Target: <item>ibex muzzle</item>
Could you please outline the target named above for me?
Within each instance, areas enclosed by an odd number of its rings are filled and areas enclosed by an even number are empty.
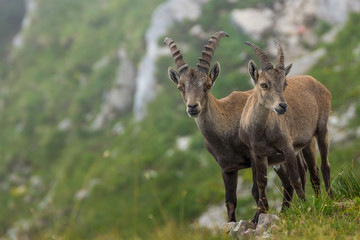
[[[281,114],[280,115],[285,113],[287,109],[287,104],[285,103],[280,103],[279,106],[281,108],[276,108],[274,109],[277,114]]]
[[[199,107],[199,104],[195,103],[196,104],[188,104],[187,107],[187,112],[190,117],[194,118],[198,116],[200,112],[201,108],[197,108]]]

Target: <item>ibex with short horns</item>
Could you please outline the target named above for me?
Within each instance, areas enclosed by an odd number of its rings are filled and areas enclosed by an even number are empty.
[[[248,99],[241,116],[239,134],[241,139],[251,150],[253,166],[257,175],[257,185],[260,193],[256,216],[268,210],[268,205],[265,193],[267,182],[267,168],[268,162],[267,158],[276,154],[280,154],[284,156],[286,166],[290,181],[300,199],[305,200],[305,195],[301,184],[295,152],[304,148],[316,137],[321,157],[321,168],[327,192],[331,195],[330,180],[330,165],[328,161],[329,140],[327,124],[331,106],[331,94],[322,84],[310,76],[295,76],[287,79],[286,76],[291,68],[291,64],[285,67],[283,51],[279,43],[275,41],[278,51],[276,67],[271,64],[266,54],[255,44],[244,42],[254,49],[259,59],[262,71],[259,73],[256,65],[251,59],[248,68],[254,87],[252,94]]]
[[[184,60],[182,55],[173,40],[167,37],[164,41],[169,47],[173,56],[178,72],[169,66],[168,72],[169,77],[177,86],[182,96],[186,106],[188,115],[195,120],[204,137],[204,144],[206,148],[213,156],[221,167],[225,190],[226,205],[229,221],[236,221],[235,215],[235,211],[237,204],[237,198],[236,194],[238,170],[251,167],[251,160],[249,148],[240,141],[238,133],[239,129],[241,113],[248,97],[252,91],[242,92],[234,92],[222,99],[218,100],[211,93],[211,89],[220,72],[220,66],[218,62],[214,64],[209,72],[211,61],[215,50],[219,42],[224,36],[229,36],[224,32],[216,32],[209,40],[207,45],[205,45],[200,61],[197,65],[197,69],[190,69]],[[283,209],[288,206],[291,201],[293,189],[288,179],[284,166],[278,168],[274,168],[281,180],[284,190],[284,194]],[[315,142],[303,150],[304,155],[308,165],[316,167],[315,148]],[[318,193],[320,182],[319,176],[317,168],[313,169],[309,168],[314,189]],[[258,188],[255,180],[252,191],[252,193],[257,203],[258,201]],[[283,161],[281,156],[269,158],[269,164],[271,164]],[[303,169],[302,177],[304,184],[306,177],[306,170]]]

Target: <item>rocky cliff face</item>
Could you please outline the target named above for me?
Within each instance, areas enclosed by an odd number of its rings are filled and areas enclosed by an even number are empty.
[[[26,8],[26,13],[23,19],[22,23],[21,30],[14,38],[12,42],[13,46],[16,48],[18,48],[22,46],[23,45],[24,37],[24,33],[26,30],[30,25],[32,21],[33,14],[37,8],[37,4],[36,0],[25,0]]]
[[[254,9],[236,9],[232,11],[231,18],[232,22],[237,28],[256,40],[263,39],[270,35],[280,41],[285,48],[291,49],[290,59],[294,59],[307,53],[306,49],[304,45],[315,47],[320,40],[314,31],[318,21],[323,21],[331,25],[342,25],[346,20],[349,12],[354,11],[360,11],[360,1],[348,0],[343,1],[327,0],[316,0],[312,1],[300,0],[292,1],[276,1],[271,9],[270,8]],[[269,39],[269,50],[275,54],[271,39]]]
[[[360,11],[360,1],[354,0],[346,0],[342,1],[330,0],[321,0],[309,1],[305,0],[283,1],[274,1],[272,8],[264,8],[234,9],[232,12],[230,22],[236,26],[237,28],[256,40],[268,38],[268,50],[275,55],[277,50],[273,47],[273,39],[274,37],[281,42],[285,49],[291,49],[287,55],[288,61],[299,61],[299,64],[295,64],[291,73],[304,73],[325,53],[322,49],[310,54],[306,47],[310,46],[316,48],[317,43],[321,40],[331,41],[337,31],[346,20],[349,12],[356,11]],[[140,120],[146,115],[146,104],[155,97],[156,93],[157,84],[154,78],[154,62],[161,53],[161,49],[158,45],[158,37],[166,33],[167,28],[177,22],[181,22],[187,19],[194,20],[200,15],[202,6],[207,2],[206,0],[188,1],[189,0],[175,1],[169,0],[159,6],[154,13],[148,30],[145,37],[147,46],[147,50],[143,59],[139,66],[136,79],[136,89],[134,97],[134,104],[133,111],[136,119]],[[332,26],[336,26],[333,31],[322,39],[315,33],[318,21],[323,21]],[[302,57],[308,53],[308,57]]]

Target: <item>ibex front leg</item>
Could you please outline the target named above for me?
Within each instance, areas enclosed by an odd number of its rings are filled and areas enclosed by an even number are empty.
[[[256,182],[257,184],[259,197],[257,202],[257,206],[258,208],[256,213],[252,221],[256,224],[257,224],[259,218],[259,214],[267,212],[269,208],[268,203],[266,196],[267,176],[267,170],[268,162],[267,157],[261,157],[255,156],[253,153],[252,160],[252,168],[256,167],[255,168],[256,174]],[[254,173],[254,168],[253,170],[253,175]]]
[[[222,175],[225,187],[225,200],[227,209],[228,219],[229,222],[236,222],[235,209],[236,211],[237,202],[237,198],[236,193],[237,183],[238,171],[227,172],[223,170],[222,171]]]

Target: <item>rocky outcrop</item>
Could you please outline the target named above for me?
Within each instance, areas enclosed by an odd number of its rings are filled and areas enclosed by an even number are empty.
[[[226,208],[224,204],[219,204],[221,205],[211,206],[209,207],[206,212],[205,212],[199,217],[198,221],[198,225],[201,227],[211,229],[218,229],[223,225],[225,224],[227,219],[226,212]]]
[[[304,43],[308,46],[316,46],[319,40],[315,32],[315,29],[319,20],[324,21],[331,25],[342,25],[346,20],[349,12],[356,11],[360,11],[360,2],[352,0],[336,1],[338,0],[316,0],[312,1],[302,0],[294,0],[292,1],[276,1],[271,9],[269,8],[255,9],[251,8],[247,9],[234,9],[231,15],[233,24],[255,40],[259,40],[268,35],[271,29],[271,34],[275,36],[277,40],[281,42],[284,48],[290,48],[292,56],[287,55],[288,59],[294,59],[308,52],[304,47]],[[268,47],[270,52],[276,53],[276,48],[273,48],[272,38],[268,43]]]
[[[340,112],[334,113],[332,113],[329,119],[330,139],[331,144],[343,143],[348,139],[354,138],[359,138],[360,136],[360,127],[354,128],[356,129],[348,128],[349,122],[353,120],[357,115],[356,111],[356,107],[358,103],[351,103],[344,112],[338,113]]]
[[[357,12],[360,11],[360,1],[356,0],[340,0],[342,1],[336,0],[318,0],[314,1],[316,5],[315,13],[319,18],[324,20],[331,24],[338,24],[338,23],[342,24],[346,22],[347,18],[348,12],[353,12],[353,11]]]
[[[292,61],[293,62],[293,66],[289,74],[289,76],[299,75],[300,74],[301,75],[309,71],[312,66],[317,63],[320,58],[325,55],[326,52],[325,49],[321,48],[298,58]]]
[[[12,44],[15,48],[19,48],[23,46],[24,38],[24,32],[30,25],[32,20],[32,16],[35,11],[37,8],[37,4],[36,0],[25,0],[26,6],[26,12],[24,17],[22,21],[22,24],[20,32],[13,38]]]
[[[115,118],[117,114],[127,111],[131,110],[133,102],[133,97],[135,89],[135,80],[136,72],[134,64],[127,58],[126,52],[124,48],[120,48],[118,52],[118,56],[120,61],[119,67],[117,71],[117,76],[116,76],[114,85],[110,92],[105,95],[105,101],[102,105],[99,113],[96,117],[91,127],[93,130],[97,130],[101,129],[104,125]],[[96,66],[97,67],[101,66],[105,60],[101,60]]]
[[[266,214],[262,213],[264,214],[260,214],[258,223],[256,227],[253,223],[248,221],[242,220],[238,222],[233,222],[227,223],[223,225],[222,230],[234,239],[242,239],[251,237],[254,238],[269,238],[270,236],[270,231],[271,229],[280,219],[277,215],[273,214]]]
[[[231,20],[238,29],[251,37],[256,40],[260,40],[262,36],[266,33],[271,30],[275,22],[275,17],[273,11],[269,9],[257,9],[251,8],[249,9],[237,9],[232,11],[231,16]]]
[[[60,131],[67,131],[71,128],[72,124],[72,123],[71,119],[67,118],[66,118],[62,120],[58,123],[58,126],[57,126]]]

